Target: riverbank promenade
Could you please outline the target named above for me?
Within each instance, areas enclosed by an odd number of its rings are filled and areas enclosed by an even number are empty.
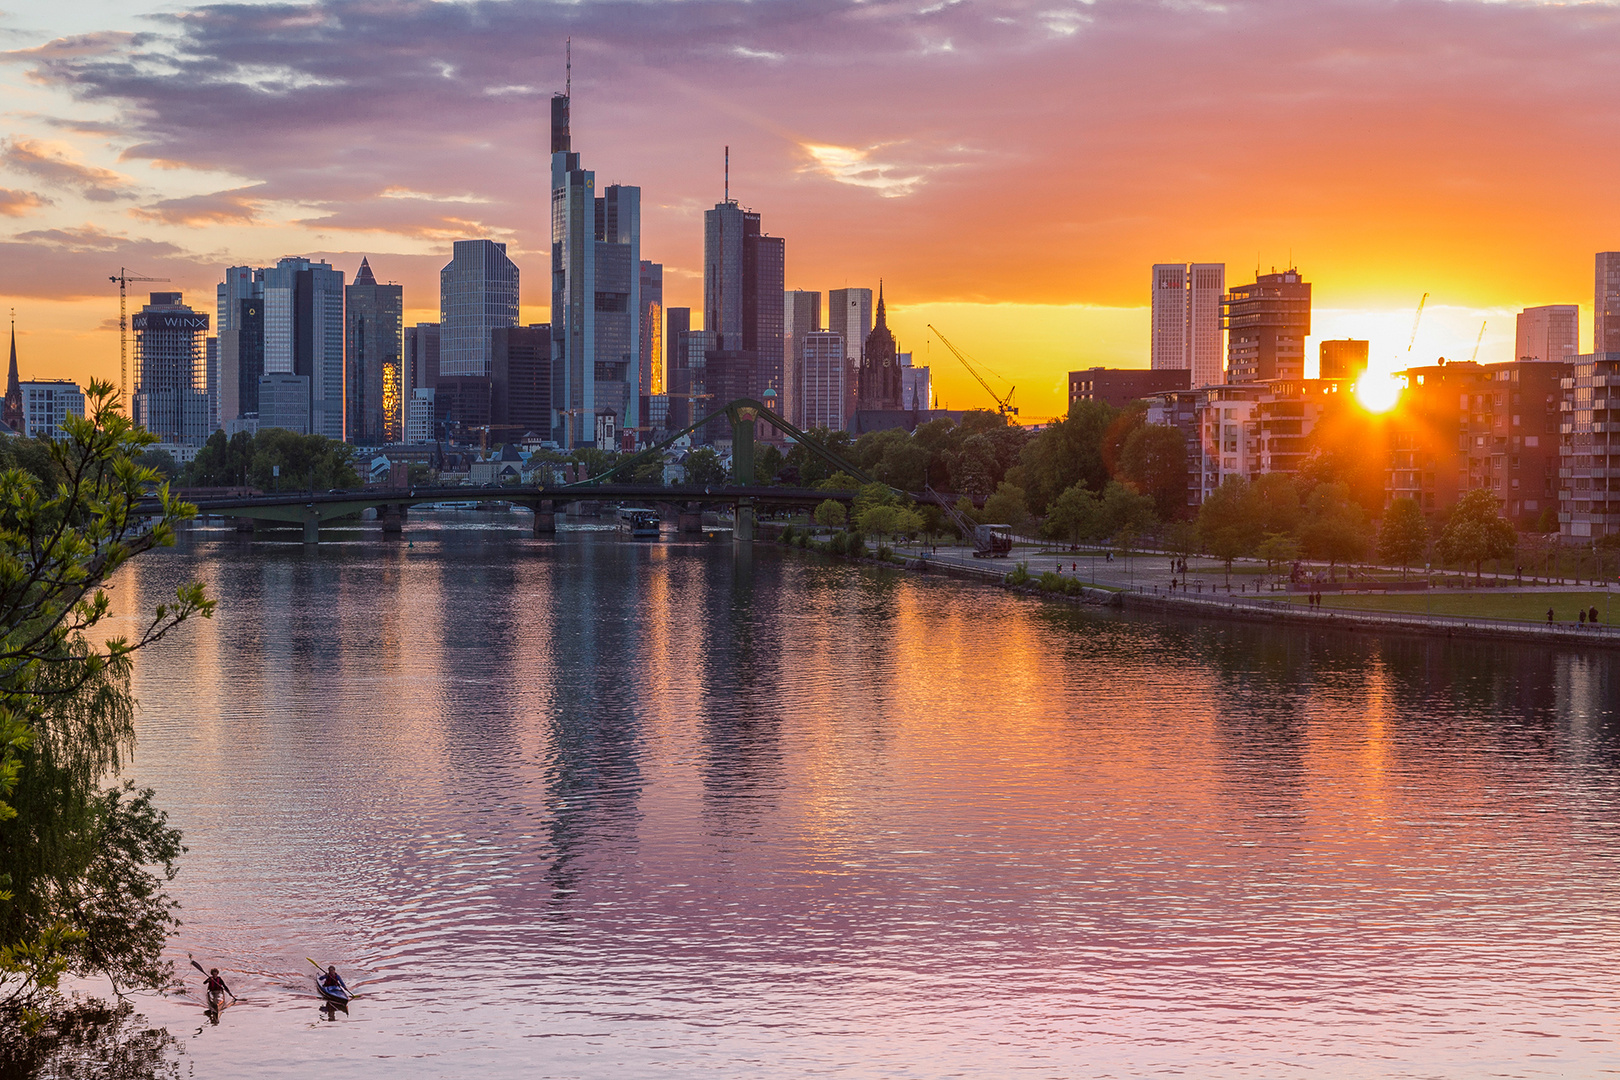
[[[1084,600],[1135,610],[1152,610],[1262,621],[1300,622],[1362,629],[1571,642],[1620,648],[1620,589],[1584,580],[1484,575],[1479,583],[1455,571],[1427,576],[1432,585],[1423,589],[1424,571],[1414,571],[1403,581],[1397,568],[1347,569],[1311,565],[1305,570],[1312,583],[1290,586],[1288,575],[1273,572],[1262,561],[1235,560],[1229,573],[1223,560],[1155,552],[1125,554],[1098,549],[1019,545],[1007,559],[975,558],[971,549],[961,545],[900,544],[893,550],[919,570],[999,582],[1023,563],[1034,584],[1047,573],[1080,583]]]

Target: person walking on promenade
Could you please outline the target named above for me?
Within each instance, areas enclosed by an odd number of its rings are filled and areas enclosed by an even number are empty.
[[[1549,607],[1547,614],[1547,623],[1551,626],[1554,622],[1554,610]]]

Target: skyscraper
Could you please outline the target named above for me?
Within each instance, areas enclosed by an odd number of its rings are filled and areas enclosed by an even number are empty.
[[[850,369],[843,337],[839,332],[827,330],[811,330],[803,336],[796,370],[799,382],[796,397],[802,411],[802,427],[806,429],[823,428],[833,431],[845,431],[848,419],[845,410],[847,395],[845,386]]]
[[[132,404],[132,419],[165,442],[199,447],[210,435],[206,372],[206,345],[209,316],[185,306],[181,292],[151,293],[150,302],[130,319],[135,338],[135,383]]]
[[[1258,275],[1254,284],[1234,287],[1222,302],[1222,321],[1228,332],[1227,382],[1240,383],[1303,378],[1305,338],[1310,334],[1311,287],[1293,267],[1284,272]],[[1194,369],[1194,386],[1200,385]]]
[[[1212,385],[1223,381],[1222,302],[1224,290],[1224,263],[1180,263],[1153,265],[1150,368],[1154,370],[1190,370],[1191,386]]]
[[[844,362],[849,370],[844,373],[844,416],[846,420],[855,414],[855,394],[860,385],[861,353],[866,347],[866,336],[872,332],[872,289],[828,289],[827,294],[827,327],[844,339]]]
[[[358,445],[373,446],[389,442],[389,432],[396,436],[402,422],[400,393],[403,346],[403,310],[401,285],[377,283],[367,259],[363,259],[354,282],[346,287],[347,407],[346,429],[349,441]]]
[[[1597,253],[1596,260],[1593,353],[1620,352],[1620,252]]]
[[[219,417],[222,424],[258,412],[258,382],[264,371],[264,325],[263,306],[264,270],[245,266],[227,268],[224,281],[216,287],[216,325],[219,355]]]
[[[639,378],[640,393],[644,397],[665,392],[665,364],[662,280],[662,264],[640,260],[640,356],[641,368]]]
[[[487,240],[464,240],[453,243],[453,258],[441,271],[441,321],[440,368],[442,375],[489,376],[491,363],[491,330],[519,325],[519,274],[517,266],[506,255],[506,244]]]
[[[799,397],[803,382],[796,369],[803,354],[803,341],[808,333],[821,329],[821,295],[818,291],[790,290],[784,293],[784,321],[783,338],[784,344],[783,395],[782,414],[793,424],[803,426],[804,420],[803,407]]]
[[[760,213],[742,208],[728,197],[705,214],[705,329],[716,336],[715,352],[750,354],[753,375],[741,357],[727,359],[724,389],[744,389],[740,396],[763,398],[767,389],[775,390],[778,402],[782,395],[784,310],[779,300],[784,294],[785,246],[783,239],[763,233]],[[722,392],[711,377],[711,391]],[[717,397],[715,405],[725,403]]]
[[[571,150],[570,97],[566,92],[552,98],[551,232],[552,248],[552,408],[557,418],[553,436],[565,447],[596,444],[603,449],[617,449],[616,429],[640,426],[642,317],[640,258],[640,188],[612,185],[597,197],[594,172],[582,168],[579,154]]]
[[[440,373],[440,358],[441,326],[436,323],[419,323],[404,330],[403,373],[402,395],[408,402],[419,388],[431,390],[436,387]]]
[[[687,346],[685,336],[691,329],[691,310],[686,307],[668,307],[666,311],[666,392],[668,396],[668,409],[664,424],[665,429],[673,432],[685,427],[692,419],[691,381],[687,366]]]
[[[1547,305],[1525,309],[1516,317],[1516,332],[1514,360],[1534,359],[1539,361],[1568,362],[1579,353],[1578,305]]]
[[[1369,367],[1370,341],[1357,339],[1332,339],[1319,342],[1319,378],[1352,381],[1359,380]]]
[[[304,258],[285,258],[263,272],[264,318],[264,374],[305,376],[309,383],[308,432],[342,440],[344,436],[344,275],[325,262],[313,262]],[[284,416],[290,383],[277,382],[278,406]]]
[[[525,327],[501,328],[492,332],[493,356],[491,406],[492,442],[514,442],[531,432],[544,436],[550,431],[551,357],[551,325],[535,324]]]

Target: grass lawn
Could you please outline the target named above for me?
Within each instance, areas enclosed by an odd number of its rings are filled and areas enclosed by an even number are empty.
[[[1545,623],[1548,607],[1553,608],[1557,622],[1568,624],[1577,620],[1579,610],[1596,607],[1601,621],[1608,625],[1620,625],[1620,597],[1610,604],[1603,590],[1523,593],[1436,593],[1430,596],[1414,594],[1323,596],[1323,606],[1336,609],[1444,615]],[[1306,604],[1305,596],[1290,597],[1294,603]]]

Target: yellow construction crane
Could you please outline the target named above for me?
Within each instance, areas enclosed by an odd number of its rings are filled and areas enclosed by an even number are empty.
[[[117,283],[120,289],[120,393],[128,409],[127,360],[127,313],[126,292],[128,284],[134,282],[167,282],[171,279],[139,276],[130,276],[126,268],[121,268],[119,275],[110,277],[109,281]]]
[[[1416,336],[1429,293],[1425,292],[1420,299],[1406,352],[1410,354],[1415,343]]]
[[[1489,321],[1483,321],[1473,350],[1471,358],[1471,362],[1477,362],[1477,356]]]
[[[927,324],[929,328],[955,356],[997,403],[999,413],[1005,417],[1018,415],[1019,410],[1012,404],[1013,395],[1016,387],[1010,385],[1005,397],[997,394],[974,363],[956,347],[932,324]]]

